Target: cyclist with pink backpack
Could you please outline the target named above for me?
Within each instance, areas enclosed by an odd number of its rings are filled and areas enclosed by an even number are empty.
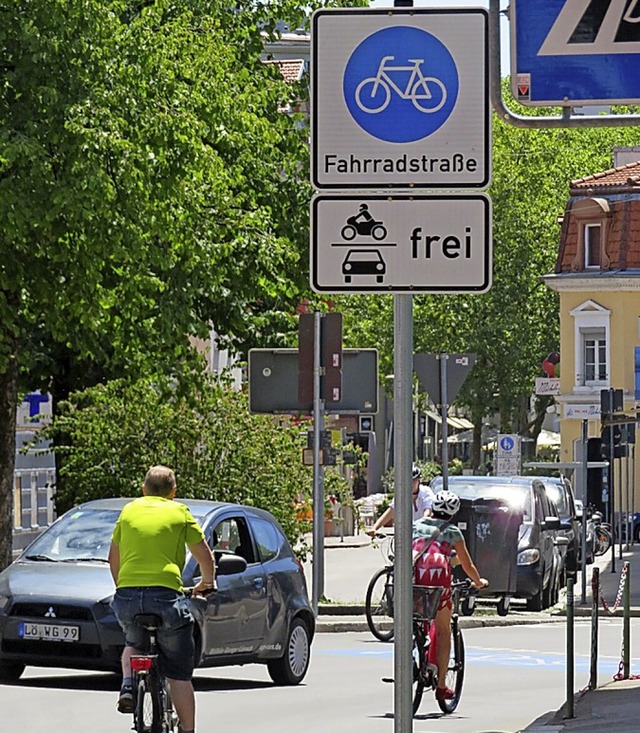
[[[460,507],[460,498],[451,491],[439,491],[432,500],[431,515],[417,520],[413,525],[413,545],[414,583],[418,585],[443,587],[435,620],[438,678],[436,700],[451,700],[455,694],[445,683],[450,653],[451,638],[452,588],[451,559],[454,551],[458,562],[476,587],[480,589],[488,586],[488,581],[480,576],[478,571],[470,556],[461,530],[452,522]]]

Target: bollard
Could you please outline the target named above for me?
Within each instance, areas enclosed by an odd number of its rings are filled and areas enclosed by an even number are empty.
[[[566,612],[567,616],[566,663],[566,718],[575,718],[574,709],[574,578],[567,578],[567,603]]]
[[[598,611],[599,589],[599,568],[594,567],[592,577],[592,598],[591,621],[591,649],[590,668],[589,689],[593,690],[597,688],[597,669],[598,647]]]
[[[623,622],[623,643],[622,647],[623,675],[623,679],[629,679],[630,673],[630,571],[630,566],[629,562],[625,562],[623,568],[625,576],[623,595],[624,600],[623,605],[623,611],[624,615]]]

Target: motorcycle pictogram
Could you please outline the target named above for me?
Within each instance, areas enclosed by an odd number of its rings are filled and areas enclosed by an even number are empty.
[[[371,236],[374,240],[379,241],[383,240],[387,235],[387,231],[381,221],[376,221],[368,210],[368,204],[362,203],[358,214],[347,218],[347,224],[341,229],[341,235],[345,240],[350,241],[354,239],[358,234],[362,236]]]

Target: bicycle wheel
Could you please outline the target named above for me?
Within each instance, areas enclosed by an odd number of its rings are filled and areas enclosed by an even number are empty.
[[[161,729],[162,707],[160,699],[160,692],[156,675],[150,674],[141,676],[138,683],[136,705],[135,711],[134,726],[137,733],[161,733]]]
[[[171,697],[170,689],[166,679],[163,679],[163,715],[164,729],[162,733],[178,733],[179,729],[179,723],[177,715],[174,709]]]
[[[372,578],[367,589],[365,601],[365,613],[368,625],[373,635],[381,641],[388,641],[392,639],[394,633],[393,626],[389,627],[393,619],[393,569],[381,568]]]
[[[438,111],[445,105],[447,98],[447,93],[445,85],[438,79],[434,77],[427,77],[418,80],[411,91],[411,100],[414,106],[420,111],[426,113],[433,113]]]
[[[438,704],[441,710],[446,714],[451,714],[457,708],[461,695],[464,677],[465,655],[464,643],[461,631],[459,627],[456,619],[452,619],[452,635],[450,656],[445,685],[453,690],[455,694],[453,698],[448,700],[438,700]]]
[[[387,82],[383,79],[378,79],[371,77],[360,82],[355,91],[355,99],[356,103],[361,110],[370,114],[376,114],[383,111],[389,105],[391,98],[391,90]]]
[[[414,717],[417,714],[423,695],[425,683],[421,668],[424,662],[425,652],[424,642],[423,638],[414,632],[412,646],[412,709]]]

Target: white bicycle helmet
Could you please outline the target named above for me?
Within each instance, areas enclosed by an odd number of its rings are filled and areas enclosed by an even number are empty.
[[[453,517],[460,510],[460,499],[456,494],[450,491],[441,490],[437,492],[432,501],[432,511],[451,517]]]
[[[412,478],[413,480],[418,479],[421,477],[421,471],[419,467],[415,464],[414,464],[412,468]]]

